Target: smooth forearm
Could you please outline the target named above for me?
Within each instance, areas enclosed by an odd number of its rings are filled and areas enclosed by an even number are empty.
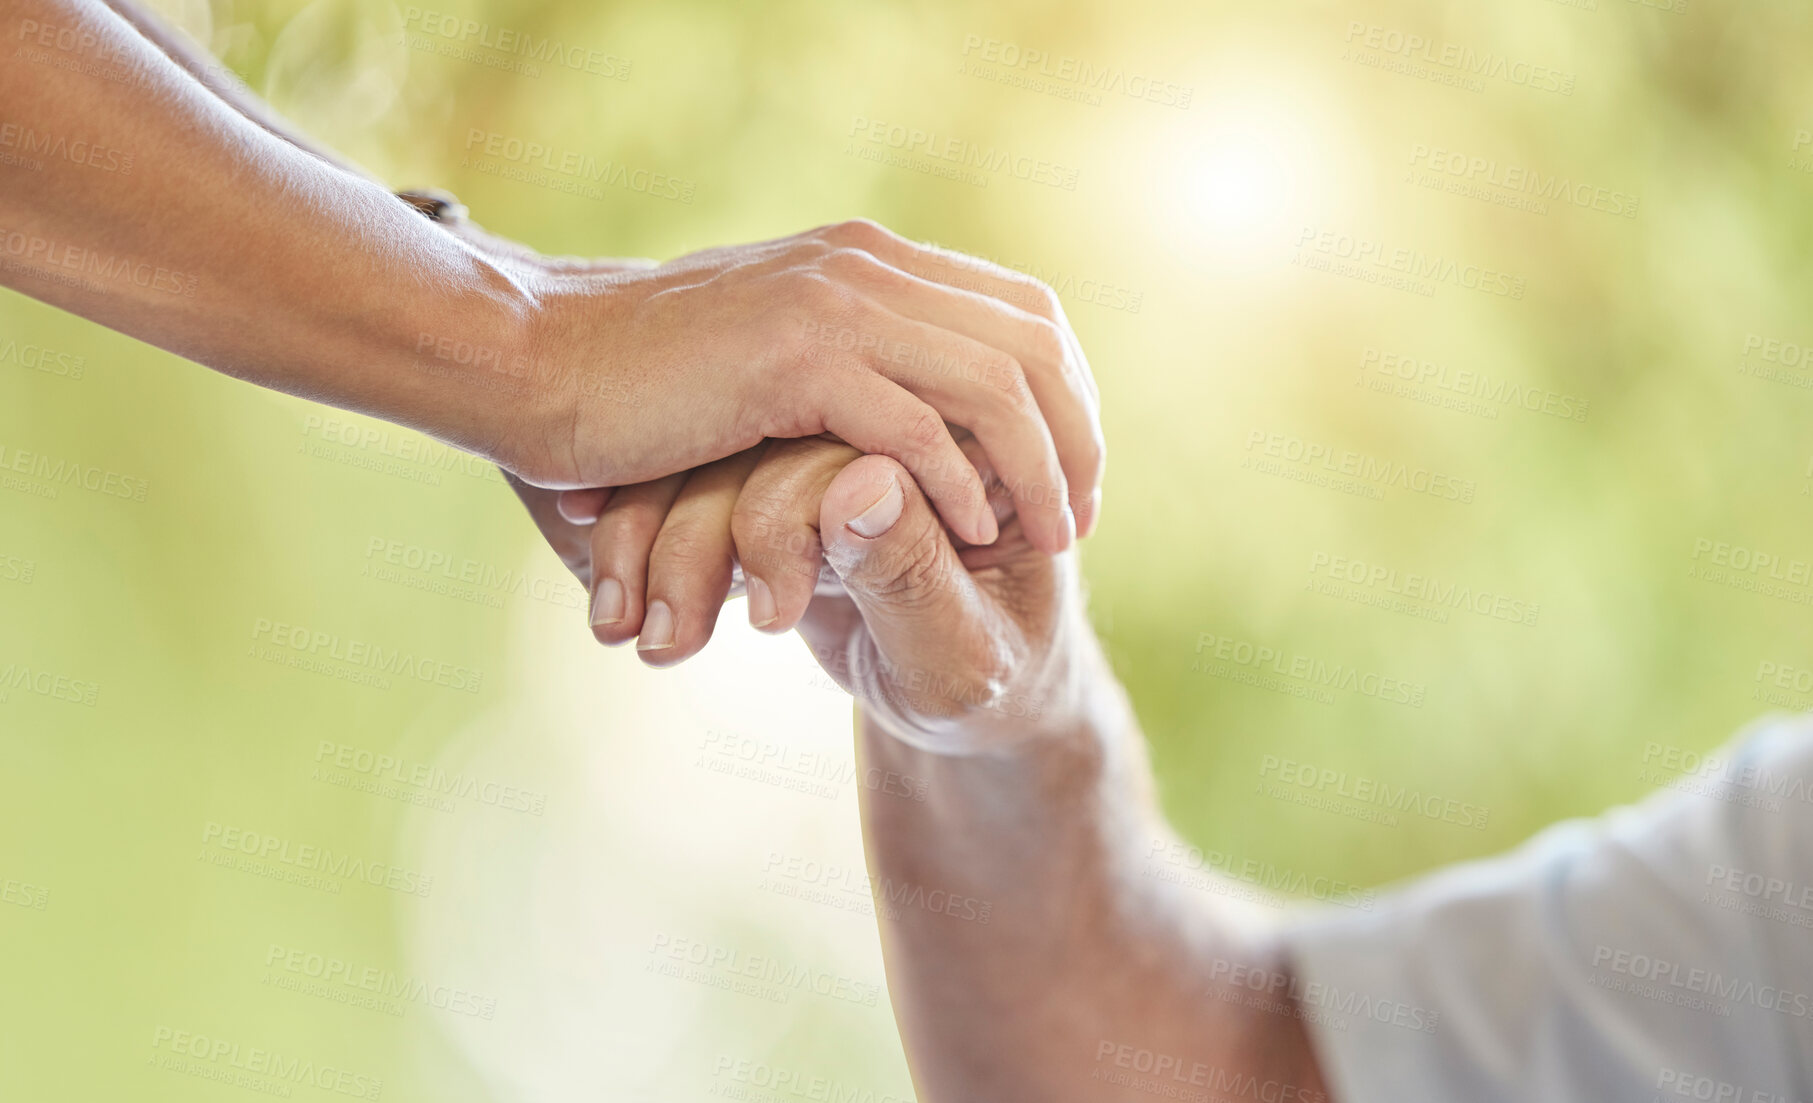
[[[134,0],[102,0],[138,33],[229,107],[280,139],[350,173],[370,177],[368,173],[323,145],[306,136],[251,92],[239,78],[181,32],[168,26]]]
[[[0,91],[17,156],[0,170],[0,278],[6,285],[227,373],[270,387],[389,418],[496,457],[501,432],[472,349],[503,358],[522,355],[532,298],[512,276],[411,211],[374,183],[302,151],[228,106],[100,2],[30,0],[6,5],[4,30],[18,35],[30,23],[68,29],[132,74],[132,85],[99,80],[78,71],[16,63],[0,71]],[[465,348],[468,356],[433,356],[441,348]]]
[[[1281,971],[1283,958],[1263,927],[1225,898],[1206,898],[1149,875],[1144,863],[1154,840],[1168,835],[1153,800],[1143,742],[1120,689],[1095,655],[1074,712],[1041,737],[990,757],[943,756],[916,749],[865,722],[858,737],[860,766],[924,780],[924,801],[888,796],[883,786],[864,789],[864,826],[893,1002],[920,1089],[928,1100],[1096,1100],[1143,1097],[1115,1079],[1126,1053],[1142,1050],[1172,1058],[1187,1079],[1237,1073],[1309,1090],[1306,1044],[1293,1016],[1250,1010],[1229,999],[1236,970]]]

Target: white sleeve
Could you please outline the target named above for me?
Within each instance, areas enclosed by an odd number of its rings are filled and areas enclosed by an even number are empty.
[[[1293,926],[1288,938],[1296,971],[1293,989],[1337,1103],[1522,1103],[1668,1103],[1813,1103],[1813,725],[1804,720],[1759,723],[1738,740],[1731,755],[1703,760],[1652,744],[1648,753],[1666,788],[1637,806],[1551,828],[1508,856],[1455,867],[1382,895],[1370,912],[1340,917],[1318,914]]]

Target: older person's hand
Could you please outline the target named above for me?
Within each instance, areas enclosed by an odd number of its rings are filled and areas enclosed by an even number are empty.
[[[1082,611],[1073,555],[1050,556],[1031,546],[1011,499],[972,439],[957,435],[987,481],[1002,536],[990,546],[973,546],[951,536],[909,475],[895,463],[826,438],[773,441],[691,473],[613,491],[595,523],[576,523],[561,515],[551,495],[518,485],[535,519],[571,569],[595,589],[594,632],[607,644],[635,638],[644,661],[660,667],[678,663],[706,646],[725,598],[747,591],[751,624],[776,634],[798,627],[826,672],[868,705],[878,721],[907,739],[946,750],[1014,739],[1057,717],[1072,704],[1079,666],[1094,663],[1096,653]]]
[[[1305,1102],[1328,1098],[1288,988],[1291,975],[1273,930],[1252,921],[1243,904],[1182,889],[1144,873],[1145,856],[1166,839],[1133,716],[1087,624],[1074,551],[1051,557],[1034,548],[1000,496],[1001,539],[981,548],[953,540],[907,472],[892,460],[815,438],[777,442],[696,473],[681,486],[643,486],[604,509],[608,536],[565,520],[545,498],[539,513],[565,532],[576,569],[645,579],[619,622],[598,628],[601,639],[628,639],[639,616],[644,661],[667,666],[705,646],[738,562],[749,581],[751,619],[770,632],[796,626],[824,670],[859,699],[858,766],[861,812],[894,1009],[921,1098],[1093,1103],[1140,1094],[1100,1077],[1130,1044]],[[1275,1010],[1256,1009],[1231,977],[1258,977],[1285,987]],[[897,796],[886,778],[914,778],[925,800]]]

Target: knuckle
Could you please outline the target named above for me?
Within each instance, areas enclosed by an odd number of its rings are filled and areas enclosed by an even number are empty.
[[[1039,317],[1034,320],[1030,333],[1030,346],[1034,357],[1039,363],[1047,365],[1062,365],[1068,357],[1068,345],[1059,326],[1047,318]]]
[[[879,224],[865,217],[841,221],[824,228],[823,237],[832,243],[867,250],[887,248],[892,242],[894,236]]]
[[[904,434],[906,442],[911,446],[916,454],[929,454],[948,437],[948,431],[941,416],[929,406],[921,406],[920,410],[905,427]]]
[[[616,550],[628,545],[645,548],[655,537],[666,515],[665,511],[651,502],[637,500],[619,504],[614,502],[601,516],[597,524],[597,534],[607,549]]]
[[[930,602],[951,586],[943,566],[945,562],[937,533],[929,529],[922,538],[904,547],[888,565],[885,575],[868,587],[874,594],[907,609]]]
[[[834,273],[845,279],[872,279],[882,274],[887,270],[871,253],[854,247],[840,246],[825,253],[818,261],[821,268]]]
[[[689,578],[727,561],[722,549],[696,526],[689,524],[670,524],[661,531],[651,555],[650,572],[660,571],[670,577],[676,576]]]
[[[840,310],[847,306],[852,296],[843,286],[815,264],[790,268],[780,276],[779,282],[785,301],[798,306],[802,306],[813,316],[823,315],[827,308]]]
[[[785,523],[773,510],[753,507],[745,510],[740,507],[732,518],[732,532],[738,555],[746,570],[754,568],[758,574],[767,573],[775,567],[787,565],[791,559],[807,554],[811,530]]]
[[[1092,488],[1100,484],[1105,475],[1107,452],[1105,437],[1097,425],[1093,430],[1084,450],[1084,469],[1088,476],[1087,485]]]
[[[1010,415],[1017,415],[1037,412],[1037,402],[1024,370],[1018,362],[1010,357],[1002,357],[990,366],[988,377],[994,384],[988,391],[991,403],[998,412]]]

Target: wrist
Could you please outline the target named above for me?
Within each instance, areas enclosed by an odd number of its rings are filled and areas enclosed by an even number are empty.
[[[515,472],[540,479],[556,465],[534,445],[546,439],[545,426],[558,419],[555,399],[537,376],[541,303],[531,282],[502,265],[454,246],[458,254],[442,278],[420,280],[414,301],[395,313],[395,325],[385,341],[402,352],[395,376],[402,404],[420,429]]]

